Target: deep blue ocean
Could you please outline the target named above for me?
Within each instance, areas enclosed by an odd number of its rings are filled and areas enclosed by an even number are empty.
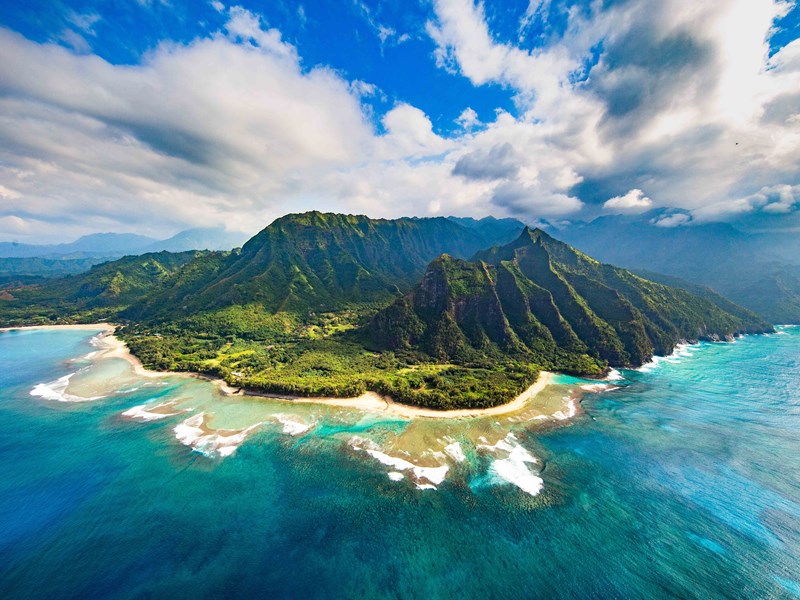
[[[214,401],[211,384],[193,379],[137,380],[121,358],[91,367],[92,330],[0,332],[0,598],[655,598],[800,598],[800,328],[782,328],[777,335],[743,337],[734,343],[699,344],[637,372],[624,372],[619,389],[584,395],[577,417],[544,428],[517,424],[514,440],[539,462],[514,463],[535,466],[544,486],[537,496],[487,476],[485,458],[467,450],[436,489],[420,489],[408,479],[390,480],[386,465],[345,441],[374,430],[394,437],[415,426],[403,421],[347,420],[308,412],[303,419],[316,415],[313,429],[285,431],[278,422],[252,430],[230,456],[201,452],[177,439],[175,429],[194,410],[231,407],[229,430],[247,426],[249,413],[260,409],[257,400]],[[150,421],[122,417],[131,407],[157,404],[187,411]],[[104,387],[103,397],[84,402],[68,401],[73,393]],[[66,392],[57,380],[76,372]],[[459,422],[452,422],[446,434],[458,439]]]

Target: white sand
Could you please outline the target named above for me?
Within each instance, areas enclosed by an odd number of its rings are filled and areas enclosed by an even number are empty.
[[[542,371],[536,382],[510,402],[503,405],[485,409],[438,410],[416,407],[398,403],[386,396],[382,396],[374,392],[367,392],[359,397],[351,398],[320,398],[302,397],[273,394],[262,394],[266,397],[298,403],[314,403],[346,408],[352,408],[370,412],[390,413],[405,418],[429,418],[452,419],[504,415],[524,409],[551,381],[554,374]]]

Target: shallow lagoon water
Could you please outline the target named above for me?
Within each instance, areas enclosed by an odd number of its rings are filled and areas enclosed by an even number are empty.
[[[434,598],[665,597],[800,598],[800,328],[785,328],[775,335],[745,337],[732,344],[693,345],[638,372],[623,372],[619,389],[584,395],[581,411],[570,421],[512,417],[456,421],[409,421],[315,405],[298,406],[220,395],[210,383],[178,376],[161,379],[135,378],[124,360],[87,361],[93,332],[69,330],[0,333],[0,465],[0,597],[251,597],[429,597]],[[72,373],[66,393],[97,400],[69,403],[30,393],[38,384],[51,384]],[[586,382],[562,377],[542,400],[568,411],[563,399]],[[181,423],[188,429],[203,415],[197,436],[219,436],[193,448],[178,439]],[[399,461],[426,468],[449,467],[442,481],[419,478]],[[150,420],[122,414],[137,407],[170,414]]]

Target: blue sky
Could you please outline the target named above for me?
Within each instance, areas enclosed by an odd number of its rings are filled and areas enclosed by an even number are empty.
[[[379,2],[335,0],[309,2],[271,1],[264,2],[242,1],[235,4],[261,16],[265,25],[280,30],[284,40],[297,47],[304,68],[322,65],[334,68],[349,80],[361,80],[377,85],[382,94],[366,99],[374,111],[373,122],[381,130],[380,116],[398,102],[408,102],[426,112],[438,133],[447,134],[457,129],[455,120],[464,108],[471,106],[481,119],[491,119],[498,107],[514,113],[514,91],[498,84],[474,87],[468,79],[438,68],[431,58],[436,46],[425,31],[426,23],[434,16],[429,2]],[[9,4],[0,17],[5,25],[38,42],[54,41],[74,50],[71,40],[58,39],[65,28],[81,35],[93,53],[114,64],[139,64],[143,55],[165,40],[187,44],[196,38],[210,36],[224,27],[229,13],[216,10],[210,2],[110,2],[106,1],[64,2],[40,0]],[[491,16],[498,34],[516,38],[519,20],[528,6],[527,1],[507,2]],[[95,15],[99,17],[91,26],[92,34],[87,36],[75,22],[75,15]],[[527,43],[532,46],[543,33],[541,22],[525,31]]]
[[[443,214],[515,216],[529,222],[588,219],[602,214],[662,211],[687,217],[662,219],[663,227],[726,219],[748,229],[800,227],[800,75],[799,8],[783,0],[577,2],[552,0],[424,0],[405,2],[350,0],[231,2],[193,0],[83,1],[29,0],[5,3],[0,14],[0,113],[0,239],[66,239],[91,231],[131,231],[162,236],[188,226],[223,223],[233,229],[255,231],[283,212],[315,208],[386,216]]]

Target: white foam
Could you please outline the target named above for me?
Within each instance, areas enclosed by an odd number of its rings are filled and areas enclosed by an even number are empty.
[[[484,436],[479,439],[487,443],[477,445],[477,448],[493,451],[500,450],[510,452],[514,449],[512,444],[517,440],[513,433],[509,433],[506,438],[499,440],[495,445],[488,445],[488,442]]]
[[[610,387],[610,384],[604,383],[598,383],[596,384],[585,384],[580,386],[581,389],[587,392],[592,393],[597,393],[605,391]]]
[[[457,463],[465,462],[466,457],[461,447],[459,442],[454,442],[444,447],[444,452]]]
[[[388,475],[389,479],[393,481],[399,481],[403,479],[404,479],[404,477],[403,473],[396,471],[392,471],[388,473]]]
[[[643,372],[649,372],[653,370],[658,367],[660,363],[664,361],[664,357],[660,356],[653,356],[651,360],[638,368],[638,371]]]
[[[355,435],[350,441],[351,447],[358,451],[364,451],[371,456],[383,464],[391,467],[397,472],[404,471],[409,471],[413,476],[418,489],[433,489],[444,480],[449,469],[449,465],[442,465],[435,467],[425,467],[417,465],[401,458],[392,456],[383,452],[370,440],[366,440]],[[426,483],[420,480],[426,480]]]
[[[543,488],[543,479],[537,475],[530,472],[525,462],[514,460],[510,458],[494,461],[491,468],[494,474],[505,481],[516,486],[525,492],[532,496],[537,496]]]
[[[597,383],[595,384],[585,384],[580,386],[580,390],[581,389],[589,393],[601,393],[608,392],[614,390],[620,389],[620,386],[614,385],[610,383]]]
[[[116,394],[127,394],[132,393],[139,390],[140,388],[144,386],[136,386],[131,388],[121,389],[115,391]]]
[[[105,396],[86,397],[76,396],[65,392],[67,388],[70,380],[76,373],[72,373],[49,383],[39,383],[29,392],[31,396],[40,397],[46,400],[62,402],[87,402],[101,399]]]
[[[315,425],[311,424],[307,424],[289,415],[281,414],[276,414],[271,416],[280,423],[283,427],[282,429],[283,433],[293,436],[298,436],[310,430]]]
[[[690,357],[700,348],[700,344],[692,344],[681,342],[676,345],[673,351],[670,355],[665,357],[661,356],[655,356],[647,363],[641,366],[638,370],[641,372],[649,372],[664,362],[670,363],[674,364],[680,362],[682,359]]]
[[[575,399],[566,397],[567,403],[566,411],[559,411],[555,412],[552,416],[557,420],[566,420],[571,418],[575,416],[577,412],[577,405]]]
[[[528,464],[535,464],[540,461],[519,443],[513,433],[509,433],[505,439],[492,446],[486,445],[479,446],[480,448],[503,451],[508,453],[507,458],[495,459],[490,467],[490,471],[492,475],[508,483],[515,485],[525,492],[533,496],[539,495],[543,487],[543,480],[536,474],[529,471]]]
[[[618,381],[624,379],[624,378],[621,373],[621,372],[616,369],[612,368],[609,372],[605,379],[609,381]]]
[[[257,423],[240,431],[231,432],[226,435],[219,433],[207,433],[202,427],[204,420],[204,413],[201,412],[188,418],[173,429],[178,440],[185,445],[190,446],[192,450],[209,457],[218,456],[223,458],[232,455],[245,440],[248,434],[262,424]]]
[[[122,416],[143,421],[153,421],[177,415],[177,412],[165,413],[148,411],[147,408],[158,408],[163,405],[152,406],[147,404],[135,406],[123,412]]]

